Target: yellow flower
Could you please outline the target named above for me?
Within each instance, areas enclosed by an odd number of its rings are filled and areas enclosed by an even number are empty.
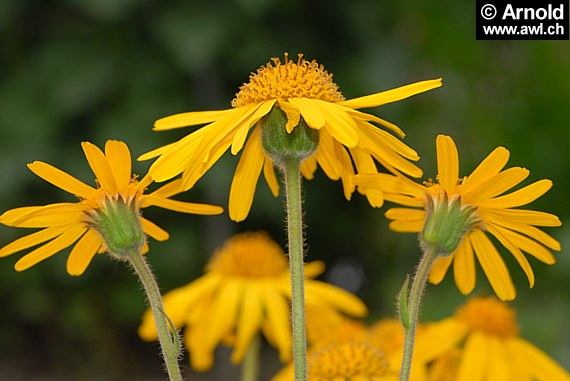
[[[156,120],[154,130],[165,130],[188,126],[207,124],[179,141],[159,148],[141,156],[139,161],[159,157],[150,168],[150,175],[157,181],[165,181],[182,173],[184,189],[189,189],[231,146],[231,152],[234,156],[243,149],[230,190],[229,203],[229,215],[232,220],[241,221],[246,218],[250,210],[258,180],[262,171],[272,193],[277,196],[280,190],[271,159],[264,151],[261,141],[261,129],[258,122],[276,107],[286,114],[286,129],[290,134],[303,119],[307,126],[319,132],[319,143],[315,154],[302,163],[301,168],[304,177],[311,179],[318,165],[331,180],[342,180],[345,198],[350,199],[355,189],[352,179],[355,172],[377,173],[375,160],[389,170],[397,170],[415,177],[421,176],[421,170],[407,160],[418,160],[418,154],[388,132],[373,125],[375,123],[391,131],[401,138],[405,135],[396,125],[373,115],[361,112],[356,109],[374,107],[397,101],[441,86],[441,79],[420,82],[387,91],[349,100],[345,99],[327,71],[315,61],[306,61],[300,54],[297,61],[291,61],[285,53],[285,63],[276,58],[250,75],[249,82],[242,85],[232,102],[233,109],[182,113]],[[383,200],[381,191],[371,190],[365,193],[372,205],[381,206]]]
[[[176,327],[186,326],[184,333],[185,344],[190,353],[191,366],[200,371],[209,370],[213,363],[213,351],[222,341],[235,347],[230,360],[234,363],[241,362],[251,342],[259,333],[263,333],[271,345],[278,349],[280,358],[284,363],[290,358],[291,344],[291,335],[289,302],[291,297],[289,268],[286,256],[281,247],[266,234],[258,232],[239,234],[228,240],[213,256],[207,266],[205,275],[187,285],[164,294],[164,309]],[[311,279],[305,279],[306,305],[323,319],[328,319],[327,314],[332,310],[355,316],[366,315],[366,307],[360,299],[342,289]],[[157,335],[151,312],[146,311],[138,334],[145,340],[155,340]],[[324,269],[322,262],[312,262],[305,265],[305,275],[309,278],[319,275]]]
[[[135,208],[135,212],[152,205],[184,213],[205,214],[219,214],[224,210],[217,206],[189,203],[173,200],[169,197],[181,192],[180,182],[172,182],[149,194],[144,194],[145,189],[151,182],[151,178],[146,176],[139,182],[131,173],[131,158],[129,150],[124,142],[109,140],[105,146],[105,153],[89,142],[83,142],[82,147],[88,162],[96,178],[97,187],[91,187],[68,174],[44,162],[36,161],[28,165],[29,169],[44,180],[76,196],[80,202],[71,203],[67,202],[38,206],[22,207],[7,211],[0,216],[0,223],[8,226],[43,229],[18,239],[0,249],[0,257],[4,257],[35,246],[41,245],[20,259],[15,266],[16,271],[24,270],[68,247],[75,244],[68,258],[66,271],[71,275],[80,275],[85,271],[95,254],[105,252],[107,247],[98,230],[94,219],[99,211],[103,211],[119,201]],[[168,233],[141,215],[140,219],[144,233],[160,242],[169,238]],[[145,241],[144,250],[148,249]]]
[[[534,273],[523,251],[547,264],[555,264],[555,258],[549,250],[560,250],[560,243],[537,227],[561,226],[558,216],[542,212],[516,208],[534,201],[548,191],[552,185],[551,180],[540,180],[508,194],[504,194],[529,176],[529,172],[526,168],[515,167],[503,170],[509,158],[509,150],[499,147],[489,154],[469,176],[460,179],[458,154],[455,144],[449,136],[439,135],[437,139],[438,183],[428,182],[423,186],[404,178],[385,175],[358,175],[355,180],[359,187],[377,187],[384,190],[386,199],[412,208],[392,208],[386,212],[386,217],[393,220],[389,225],[392,230],[399,232],[419,232],[423,229],[427,214],[426,209],[428,198],[432,204],[460,202],[460,207],[471,211],[475,226],[464,235],[456,250],[450,256],[439,258],[435,262],[429,277],[432,283],[440,283],[453,261],[455,283],[462,294],[468,294],[475,288],[475,256],[481,265],[495,292],[501,300],[513,300],[517,295],[507,267],[493,243],[485,233],[490,233],[513,255],[527,276],[530,286],[534,287]]]
[[[420,354],[428,352],[439,354],[430,366],[430,381],[489,381],[493,380],[516,381],[522,380],[533,381],[570,381],[570,374],[562,368],[534,345],[518,336],[518,327],[515,320],[515,312],[505,304],[492,297],[474,298],[469,301],[451,317],[429,325],[422,335],[423,341],[417,343],[416,352]]]

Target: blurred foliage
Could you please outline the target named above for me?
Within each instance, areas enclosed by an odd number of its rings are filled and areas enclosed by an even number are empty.
[[[24,166],[35,159],[49,162],[87,182],[94,181],[78,144],[85,139],[102,146],[108,138],[126,140],[135,156],[179,138],[189,131],[151,132],[153,120],[176,112],[227,108],[239,86],[268,58],[301,52],[326,66],[348,99],[425,79],[444,77],[444,88],[371,111],[402,126],[408,135],[405,141],[419,152],[426,179],[435,175],[435,136],[439,133],[451,134],[459,147],[462,172],[467,173],[496,146],[502,145],[511,150],[510,166],[525,166],[531,170],[529,181],[552,178],[556,186],[533,207],[557,213],[565,221],[570,214],[570,113],[570,52],[568,41],[475,41],[474,4],[449,0],[413,2],[358,0],[346,2],[262,0],[192,1],[122,0],[5,0],[0,3],[0,146],[0,210],[65,200],[66,195],[36,177]],[[142,342],[135,334],[145,302],[134,277],[124,265],[99,255],[84,275],[76,279],[65,274],[66,253],[62,253],[20,274],[11,269],[18,256],[3,258],[0,268],[0,299],[3,305],[0,323],[0,380],[128,380],[163,379],[157,345]],[[324,259],[330,269],[324,278],[358,293],[370,305],[373,316],[394,314],[394,298],[405,274],[413,271],[418,253],[414,236],[390,233],[382,210],[372,210],[358,194],[349,203],[343,199],[340,183],[330,182],[321,171],[313,181],[305,183],[308,260]],[[214,248],[236,231],[266,229],[279,242],[284,243],[282,199],[274,199],[261,181],[250,217],[242,224],[231,223],[226,215],[216,217],[180,216],[168,211],[148,210],[148,215],[172,234],[166,243],[151,242],[149,258],[164,291],[196,279]],[[520,295],[514,305],[519,309],[522,334],[570,368],[570,291],[569,227],[549,231],[563,244],[557,265],[549,267],[531,259],[538,279],[532,292],[515,262],[505,254]],[[238,159],[228,154],[182,199],[226,205],[231,177]],[[449,314],[464,301],[449,276],[441,286],[429,287],[423,319],[439,319]],[[221,348],[218,369],[192,379],[222,379],[235,373],[227,363],[227,353]],[[26,233],[1,226],[0,241],[2,245]],[[264,380],[280,366],[270,352],[266,353]],[[479,274],[477,294],[490,293],[487,281]],[[135,171],[144,175],[149,163],[135,163]]]

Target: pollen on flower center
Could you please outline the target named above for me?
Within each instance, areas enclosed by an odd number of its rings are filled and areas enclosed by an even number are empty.
[[[291,98],[303,98],[318,99],[330,102],[336,102],[345,100],[342,94],[338,89],[338,85],[332,81],[332,75],[314,60],[308,61],[302,58],[302,54],[298,54],[298,62],[290,61],[286,52],[285,55],[285,62],[281,63],[280,58],[273,58],[271,62],[259,68],[256,73],[251,74],[248,82],[243,84],[231,103],[233,107],[239,107],[249,104],[273,99],[284,100]]]
[[[286,256],[282,248],[275,242],[265,232],[247,232],[233,237],[226,241],[220,250],[216,251],[207,266],[207,271],[215,272],[231,276],[258,278],[279,276],[288,270],[288,264]]]
[[[488,334],[500,337],[514,336],[518,334],[518,327],[515,318],[515,311],[496,299],[491,297],[484,298],[475,298],[470,300],[460,309],[456,312],[455,316],[461,321],[468,325],[471,329],[481,331]]]
[[[358,379],[361,380],[375,379],[385,376],[389,370],[389,364],[383,352],[366,343],[357,341],[346,341],[348,342],[334,343],[326,346],[311,354],[308,359],[308,377],[310,381],[333,380],[339,379],[346,380]]]

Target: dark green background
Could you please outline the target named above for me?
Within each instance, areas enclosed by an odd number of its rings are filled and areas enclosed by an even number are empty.
[[[405,141],[419,152],[426,179],[435,175],[435,138],[438,133],[451,134],[458,146],[464,175],[499,144],[511,150],[510,166],[524,166],[532,172],[526,184],[542,178],[553,179],[555,187],[532,207],[558,214],[564,222],[570,214],[568,195],[570,191],[570,41],[475,41],[475,6],[469,2],[428,0],[413,2],[353,0],[349,2],[256,0],[204,1],[69,0],[61,1],[3,0],[0,5],[0,211],[22,206],[74,200],[38,178],[25,168],[28,162],[42,159],[92,184],[93,179],[79,145],[85,139],[102,147],[108,138],[125,140],[135,156],[181,137],[190,130],[151,132],[154,119],[182,111],[225,109],[248,74],[273,57],[300,52],[326,66],[348,99],[421,80],[444,77],[443,88],[370,111],[400,125],[408,134]],[[71,277],[65,273],[67,250],[21,274],[12,269],[20,254],[0,260],[0,380],[163,380],[157,345],[141,342],[135,334],[145,302],[136,280],[124,265],[98,255],[82,277]],[[349,203],[343,199],[341,185],[318,172],[315,180],[305,183],[308,260],[324,259],[329,269],[324,278],[357,292],[370,306],[373,316],[392,316],[395,296],[405,274],[413,271],[418,255],[415,236],[389,232],[383,210],[372,210],[358,194]],[[225,239],[238,231],[265,229],[279,242],[284,244],[282,198],[274,199],[261,180],[249,219],[237,225],[225,215],[215,217],[185,216],[157,209],[145,210],[145,215],[169,231],[172,239],[164,243],[151,242],[150,261],[165,292],[198,277],[210,253]],[[568,226],[548,231],[563,244],[558,263],[550,267],[531,259],[537,278],[533,291],[510,255],[502,249],[520,294],[513,304],[518,310],[523,335],[570,368],[570,270]],[[183,199],[226,205],[229,186],[237,160],[228,153]],[[428,288],[423,319],[442,319],[465,301],[449,277],[440,286]],[[228,364],[226,351],[221,350],[217,370],[191,379],[235,379],[235,372]],[[1,226],[1,246],[31,231]],[[266,350],[264,379],[279,367],[272,351]],[[475,294],[486,295],[491,290],[480,272]],[[135,164],[135,171],[144,175],[149,162]]]

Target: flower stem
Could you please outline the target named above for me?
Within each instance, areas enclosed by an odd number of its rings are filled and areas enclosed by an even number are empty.
[[[261,344],[259,335],[256,335],[251,342],[244,359],[242,364],[241,375],[241,381],[257,381],[259,373],[260,348],[260,344]]]
[[[178,358],[180,345],[178,334],[174,328],[171,331],[169,325],[170,322],[164,310],[160,291],[150,268],[148,264],[139,251],[133,251],[128,253],[127,257],[128,261],[134,269],[140,280],[146,293],[154,318],[163,355],[170,381],[182,381],[181,373],[178,362]]]
[[[284,163],[283,168],[285,183],[288,241],[292,294],[292,327],[293,353],[295,381],[307,381],[305,316],[304,303],[303,231],[302,212],[301,185],[300,160],[291,158]]]
[[[405,290],[401,292],[407,296],[405,305],[401,305],[400,308],[406,308],[405,313],[400,313],[400,316],[405,316],[407,321],[402,321],[405,331],[404,349],[400,375],[400,381],[408,381],[410,376],[415,337],[422,297],[431,268],[433,264],[439,255],[439,251],[434,246],[428,246],[424,252],[413,279],[409,293]],[[404,286],[407,287],[407,280]]]

